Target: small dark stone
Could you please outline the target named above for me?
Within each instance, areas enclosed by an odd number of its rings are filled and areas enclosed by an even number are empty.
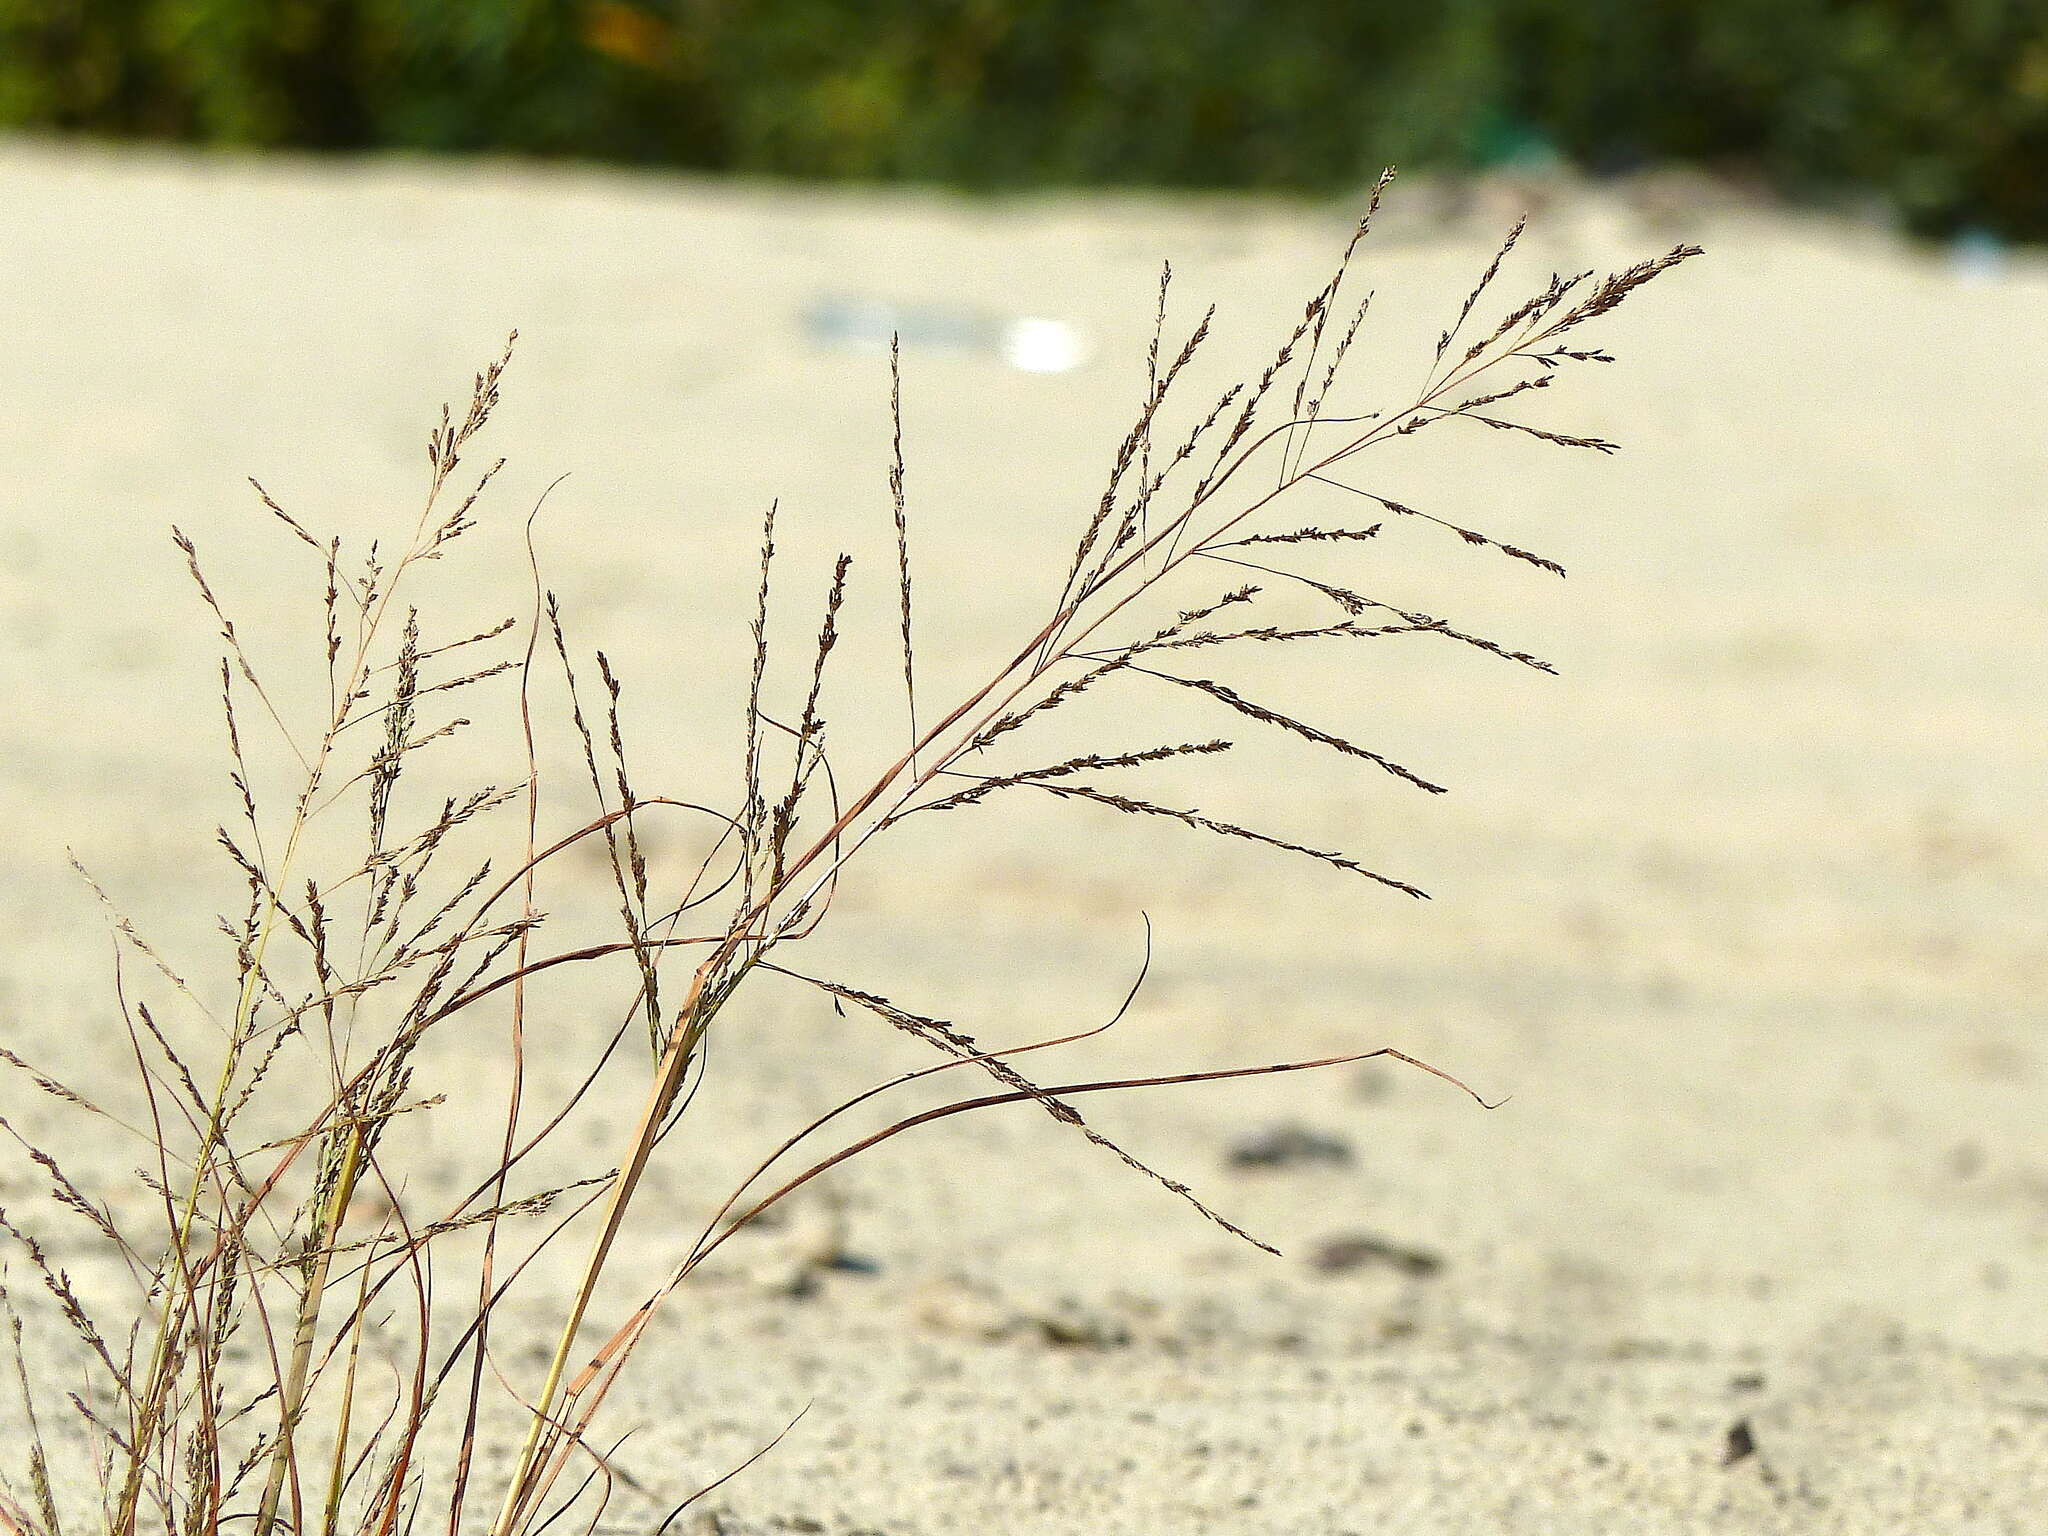
[[[836,1252],[826,1261],[826,1267],[839,1272],[868,1276],[879,1275],[882,1266],[878,1261],[868,1257],[844,1252]]]
[[[1762,1372],[1750,1372],[1736,1375],[1730,1378],[1729,1387],[1732,1391],[1749,1393],[1764,1391],[1766,1384],[1766,1378]]]
[[[1107,1350],[1128,1346],[1132,1341],[1131,1331],[1117,1319],[1072,1308],[1062,1308],[1030,1319],[1046,1343],[1062,1348]]]
[[[1389,1268],[1411,1278],[1424,1279],[1434,1277],[1442,1272],[1445,1262],[1441,1256],[1428,1250],[1401,1245],[1370,1234],[1348,1234],[1325,1239],[1312,1254],[1309,1261],[1314,1268],[1326,1274],[1339,1274],[1370,1267]]]
[[[1721,1463],[1723,1467],[1729,1467],[1755,1454],[1757,1447],[1750,1421],[1745,1418],[1738,1421],[1727,1430]]]
[[[1294,1123],[1282,1123],[1248,1134],[1233,1144],[1226,1157],[1231,1167],[1250,1169],[1268,1169],[1311,1164],[1342,1166],[1353,1162],[1351,1145],[1343,1139]]]
[[[1378,1063],[1372,1063],[1361,1067],[1352,1081],[1352,1093],[1358,1099],[1370,1102],[1383,1100],[1391,1096],[1394,1090],[1394,1076]]]

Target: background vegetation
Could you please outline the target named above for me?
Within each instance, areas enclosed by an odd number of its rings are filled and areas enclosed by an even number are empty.
[[[1883,195],[1923,231],[1977,227],[2012,236],[2048,236],[2048,24],[2038,0],[1447,0],[1430,6],[1290,0],[462,0],[0,0],[0,125],[238,145],[492,151],[811,177],[915,178],[978,186],[1091,183],[1319,189],[1360,184],[1383,164],[1473,166],[1560,155],[1598,172],[1677,157],[1756,174],[1799,196]]]

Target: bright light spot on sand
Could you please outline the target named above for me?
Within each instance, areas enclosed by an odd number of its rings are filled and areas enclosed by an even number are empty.
[[[1005,362],[1016,369],[1036,373],[1061,373],[1079,366],[1086,353],[1079,331],[1062,321],[1027,317],[1010,322],[1004,329],[1001,340],[1001,352]]]

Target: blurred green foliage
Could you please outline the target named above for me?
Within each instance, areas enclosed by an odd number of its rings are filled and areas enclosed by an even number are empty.
[[[1982,227],[2015,236],[2048,236],[2048,0],[1441,0],[1422,6],[1339,0],[0,0],[0,125],[245,145],[495,151],[802,176],[929,179],[979,187],[1087,183],[1326,189],[1362,182],[1382,164],[1475,166],[1556,154],[1599,171],[1673,158],[1735,168],[1801,195],[1883,194],[1919,229]]]

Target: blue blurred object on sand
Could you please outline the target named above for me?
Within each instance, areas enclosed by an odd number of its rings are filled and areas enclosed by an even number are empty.
[[[1030,373],[1064,373],[1084,364],[1088,348],[1079,330],[1065,321],[1033,316],[1002,317],[967,307],[897,303],[885,300],[830,294],[813,300],[802,312],[800,328],[813,345],[830,350],[884,351],[894,334],[905,349],[980,353],[997,358],[1008,367]]]

